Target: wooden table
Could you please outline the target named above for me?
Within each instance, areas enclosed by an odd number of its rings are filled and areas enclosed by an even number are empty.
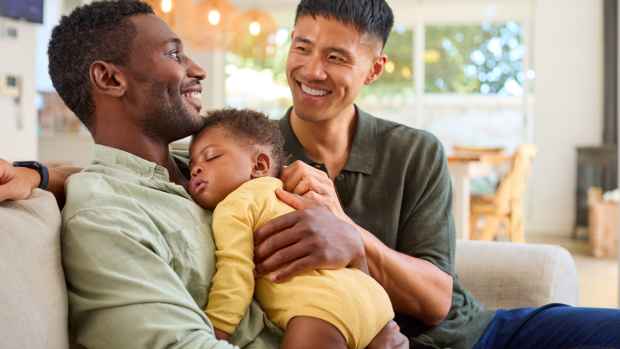
[[[452,179],[453,189],[453,216],[454,216],[457,238],[465,240],[469,240],[471,236],[470,227],[470,201],[471,197],[470,182],[472,178],[487,175],[491,172],[493,166],[511,160],[513,156],[502,154],[495,154],[487,155],[483,154],[473,155],[457,155],[448,156],[448,165]]]

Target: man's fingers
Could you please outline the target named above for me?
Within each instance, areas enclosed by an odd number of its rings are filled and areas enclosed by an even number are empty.
[[[9,190],[8,186],[4,185],[0,185],[0,202],[6,201],[7,200],[12,199]]]
[[[397,344],[397,348],[402,349],[408,349],[410,348],[408,339],[405,335],[401,334],[399,336],[400,341]]]
[[[11,182],[11,185],[0,185],[0,202],[11,200],[23,200],[29,197],[30,193],[26,190],[19,190],[19,188],[15,188],[15,184]]]
[[[297,223],[300,219],[301,214],[300,211],[296,211],[280,216],[271,220],[266,223],[261,227],[254,232],[254,242],[255,246],[259,245],[266,239],[272,235],[279,232],[283,230],[291,227]]]
[[[276,196],[283,202],[297,210],[302,210],[310,207],[311,203],[306,200],[302,197],[296,194],[291,193],[287,191],[278,189],[276,192]]]
[[[259,275],[264,275],[276,272],[272,275],[278,276],[282,272],[277,270],[281,269],[285,269],[297,262],[295,261],[305,257],[311,253],[308,249],[308,245],[301,242],[291,245],[279,250],[258,265],[257,268]]]
[[[292,190],[289,190],[292,192],[298,195],[303,195],[309,191],[312,190],[312,183],[310,179],[306,177],[300,180]]]
[[[288,191],[294,191],[301,181],[306,180],[312,180],[310,184],[316,187],[322,184],[327,184],[331,183],[328,174],[301,161],[295,161],[294,163],[283,170],[280,178],[284,184],[284,189]],[[309,190],[314,190],[311,186]],[[299,194],[304,194],[302,193],[296,192]]]
[[[302,258],[298,259],[277,271],[273,273],[272,278],[274,282],[282,282],[286,281],[292,277],[300,274],[307,271],[314,269],[316,263],[314,258],[309,255]]]
[[[283,181],[285,189],[289,186],[293,188],[297,183],[303,176],[303,171],[300,169],[304,162],[297,160],[290,165],[282,169],[282,171],[279,178]]]
[[[292,192],[302,196],[311,191],[313,191],[319,194],[323,195],[328,193],[330,184],[321,183],[320,181],[315,178],[309,177],[305,177],[299,182]]]
[[[254,252],[255,260],[260,263],[264,260],[272,255],[277,251],[285,247],[293,244],[299,241],[302,236],[300,232],[296,230],[290,228],[282,231],[277,234],[272,235],[265,239],[260,244],[255,246]]]
[[[305,199],[307,199],[318,204],[324,204],[326,200],[326,198],[322,195],[314,191],[310,191],[303,195],[304,200]]]
[[[283,182],[287,182],[286,181],[294,171],[296,166],[296,162],[287,166],[283,166],[283,167],[280,174],[280,178]]]
[[[0,159],[0,185],[6,184],[14,178],[15,174],[14,168],[11,163],[8,162],[4,160]]]

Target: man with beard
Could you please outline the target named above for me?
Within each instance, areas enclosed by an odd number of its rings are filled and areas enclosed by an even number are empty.
[[[201,82],[207,74],[184,53],[181,41],[147,4],[136,1],[120,0],[97,2],[77,8],[54,28],[48,49],[50,77],[59,95],[90,131],[96,144],[94,163],[80,173],[71,176],[66,185],[67,201],[63,211],[62,258],[68,287],[71,333],[76,343],[87,348],[234,348],[230,343],[216,340],[212,327],[203,310],[214,269],[214,245],[210,232],[210,214],[195,203],[185,189],[189,175],[186,159],[175,158],[169,151],[169,143],[191,135],[201,128]],[[256,348],[278,348],[282,332],[267,320],[258,306],[253,304],[230,341],[239,347]],[[4,162],[0,167],[0,175],[4,198],[18,199],[26,193],[26,189],[45,181],[34,172],[10,167]],[[337,219],[325,209],[314,209],[304,217],[309,229],[350,229],[349,225]],[[375,348],[396,348],[406,346],[407,341],[392,321],[370,344]],[[56,172],[51,177],[52,190],[63,186]]]
[[[375,118],[353,105],[361,88],[379,78],[387,59],[382,50],[392,25],[392,13],[384,0],[302,0],[298,8],[286,72],[295,104],[279,125],[287,141],[286,147],[297,160],[282,176],[287,192],[278,192],[280,199],[301,210],[276,219],[255,232],[257,270],[283,280],[307,269],[334,268],[367,264],[372,276],[385,287],[399,315],[397,320],[417,346],[460,348],[618,346],[619,311],[552,306],[485,313],[454,276],[454,228],[451,216],[451,191],[445,156],[439,142],[429,134]],[[69,106],[88,105],[88,94],[73,96],[75,86],[89,92],[95,106],[77,113],[85,121],[99,145],[95,165],[69,180],[65,224],[64,254],[72,305],[72,318],[78,341],[90,347],[151,347],[215,345],[209,325],[196,304],[202,305],[213,268],[195,268],[212,264],[212,241],[195,229],[206,222],[204,214],[188,201],[183,187],[185,167],[170,157],[166,144],[193,132],[198,110],[195,82],[205,76],[183,53],[179,43],[162,23],[149,16],[134,16],[129,19],[138,32],[127,55],[100,54],[82,74],[83,84],[69,79],[80,65],[66,57],[60,66],[69,69],[55,85]],[[278,341],[270,324],[259,319],[260,310],[252,307],[234,341],[240,345],[273,346]],[[72,38],[82,33],[114,43],[131,35],[111,36],[113,25],[91,12],[77,22],[94,19],[109,32],[88,33],[88,27],[67,31]],[[8,179],[11,197],[28,192],[41,178],[24,170]],[[61,52],[80,52],[80,47],[69,44]],[[57,192],[59,176],[50,176]],[[392,343],[407,345],[394,334]],[[52,58],[54,38],[49,50]]]

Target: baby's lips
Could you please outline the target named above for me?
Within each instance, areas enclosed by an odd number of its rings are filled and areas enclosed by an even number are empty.
[[[199,187],[206,183],[205,181],[200,179],[196,177],[194,177],[190,180],[189,185],[189,189],[190,193],[192,193],[196,192]]]

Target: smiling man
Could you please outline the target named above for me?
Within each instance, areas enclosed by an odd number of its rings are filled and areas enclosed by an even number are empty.
[[[355,229],[302,232],[304,213],[295,212],[275,219],[256,231],[258,269],[263,273],[274,273],[279,279],[286,279],[306,269],[367,265],[371,274],[387,291],[397,313],[397,322],[415,348],[580,348],[591,347],[620,348],[620,310],[578,308],[555,304],[534,308],[487,311],[462,287],[454,270],[455,230],[451,213],[452,193],[446,158],[440,142],[428,133],[374,117],[357,107],[354,102],[362,88],[379,78],[388,59],[382,52],[393,23],[393,13],[385,0],[302,0],[298,6],[286,73],[295,103],[279,124],[286,140],[285,147],[297,161],[282,172],[286,191],[277,192],[280,199],[299,209],[315,206],[326,207]]]
[[[371,274],[387,291],[398,314],[397,321],[414,346],[467,348],[473,345],[491,319],[493,313],[485,312],[454,276],[454,227],[451,215],[451,189],[446,160],[440,142],[428,133],[374,117],[358,108],[354,103],[363,88],[380,78],[388,58],[383,51],[394,22],[392,10],[384,0],[302,0],[298,6],[286,68],[287,77],[294,105],[279,123],[286,141],[285,147],[296,161],[282,172],[285,189],[296,194],[279,193],[280,198],[298,209],[319,205],[328,208],[354,229],[322,231],[326,234],[299,233],[301,213],[297,212],[275,219],[256,232],[258,270],[285,279],[307,269],[368,266]]]
[[[281,199],[300,210],[270,221],[255,233],[257,270],[283,280],[309,269],[353,267],[365,269],[385,288],[397,312],[397,320],[415,347],[507,348],[620,347],[620,311],[557,306],[486,312],[461,286],[454,272],[454,226],[451,215],[451,190],[445,155],[438,140],[429,134],[371,116],[353,104],[361,89],[379,78],[388,59],[382,52],[393,23],[392,11],[384,0],[301,0],[298,8],[286,72],[295,104],[280,123],[288,150],[297,161],[282,172],[286,190],[277,193]],[[199,83],[206,74],[184,54],[181,42],[147,5],[134,1],[97,2],[77,9],[54,29],[49,49],[50,75],[59,94],[90,130],[97,144],[94,164],[67,182],[67,205],[63,212],[63,260],[68,283],[72,332],[77,342],[88,348],[230,348],[228,343],[215,340],[212,326],[202,311],[214,269],[213,240],[205,231],[210,215],[193,202],[184,188],[188,175],[185,162],[170,156],[168,143],[190,135],[200,128]],[[250,348],[276,348],[282,335],[253,304],[233,337],[233,343]],[[0,199],[23,197],[46,178],[31,170],[15,169],[0,160]],[[407,344],[392,323],[370,345],[375,348],[400,348]],[[49,180],[55,192],[63,192],[63,173],[53,173]]]
[[[96,143],[94,164],[71,178],[66,185],[67,203],[63,211],[63,264],[68,285],[71,329],[77,343],[87,348],[233,348],[230,344],[217,340],[202,309],[213,272],[213,241],[203,228],[209,226],[209,214],[195,204],[184,189],[188,177],[185,164],[172,157],[168,150],[169,142],[191,135],[202,126],[200,94],[205,72],[184,54],[182,42],[147,4],[135,1],[96,2],[77,8],[54,28],[48,49],[50,76],[58,93],[87,127]],[[263,329],[260,310],[254,306],[242,325],[246,337],[239,344],[254,343],[259,347],[278,342],[278,332]]]
[[[77,8],[54,28],[48,49],[50,77],[59,95],[90,131],[96,144],[93,165],[70,177],[66,185],[67,201],[63,211],[62,258],[68,289],[72,339],[85,348],[145,349],[168,348],[278,348],[283,332],[268,321],[259,307],[253,302],[229,342],[217,340],[211,323],[203,311],[214,270],[214,245],[210,231],[210,213],[196,204],[185,189],[189,176],[186,159],[174,157],[169,151],[169,143],[194,134],[205,123],[201,115],[201,82],[207,74],[185,54],[181,41],[147,4],[131,0],[98,1]],[[5,162],[0,162],[0,201],[7,198],[18,199],[33,187],[46,182],[33,171],[18,171]],[[373,340],[368,348],[398,348],[407,342],[392,321]],[[63,192],[65,173],[51,172],[50,183],[55,193]],[[347,229],[341,220],[332,218],[329,229]],[[317,226],[318,215],[308,215],[304,220],[307,226]]]
[[[90,131],[96,143],[94,163],[79,174],[72,176],[66,185],[67,203],[63,211],[63,263],[69,291],[71,329],[76,342],[87,348],[234,348],[231,344],[215,339],[212,327],[203,310],[214,269],[214,245],[209,233],[210,214],[194,203],[184,188],[189,176],[184,162],[171,156],[168,149],[170,142],[189,136],[201,128],[201,83],[206,73],[185,55],[181,41],[147,4],[136,1],[96,2],[77,8],[54,29],[49,46],[50,75],[58,93]],[[253,305],[240,325],[236,344],[253,348],[275,348],[280,339],[280,331],[264,323],[262,311]]]

